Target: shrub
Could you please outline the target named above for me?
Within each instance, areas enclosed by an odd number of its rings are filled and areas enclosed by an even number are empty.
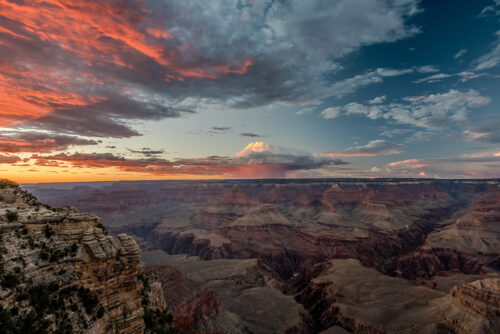
[[[19,278],[15,275],[11,273],[9,273],[4,276],[0,284],[3,286],[1,287],[9,288],[13,288],[19,284],[20,282]]]
[[[39,257],[41,260],[46,261],[48,260],[50,256],[48,252],[44,251],[42,251],[41,253],[40,251]]]
[[[82,302],[84,307],[87,314],[91,314],[98,304],[98,301],[95,295],[91,293],[92,292],[88,289],[83,287],[80,287],[78,291],[78,295]]]
[[[8,222],[10,223],[18,220],[18,213],[15,211],[7,210],[6,213],[6,217]]]
[[[44,230],[43,230],[45,234],[46,238],[49,238],[54,235],[54,232],[50,226],[51,225],[46,224],[44,227]]]

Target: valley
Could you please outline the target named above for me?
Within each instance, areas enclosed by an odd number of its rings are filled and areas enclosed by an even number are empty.
[[[92,212],[98,215],[112,234],[126,233],[134,237],[142,250],[142,260],[147,266],[146,270],[158,277],[168,309],[176,319],[185,319],[186,330],[203,332],[246,333],[483,333],[500,331],[500,180],[366,179],[295,179],[289,180],[172,181],[150,181],[102,183],[21,185],[42,201],[54,207],[73,206],[82,212]]]

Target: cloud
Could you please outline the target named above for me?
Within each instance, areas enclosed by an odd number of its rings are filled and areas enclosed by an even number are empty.
[[[424,66],[414,66],[410,68],[401,69],[385,68],[378,68],[369,70],[361,74],[335,82],[332,86],[332,96],[339,98],[352,93],[361,88],[370,85],[383,82],[386,77],[393,77],[415,73],[429,73],[438,71],[437,67],[430,65]]]
[[[4,131],[0,136],[0,152],[14,153],[23,152],[49,152],[53,151],[64,150],[72,146],[79,145],[97,145],[98,141],[81,138],[74,136],[60,135],[38,132],[28,132]]]
[[[500,127],[500,117],[496,116],[486,116],[482,117],[478,117],[471,119],[466,126],[467,128],[462,132],[467,138],[469,140],[477,142],[497,144],[500,143],[500,133],[498,130]]]
[[[474,154],[463,155],[455,157],[423,159],[411,159],[392,162],[388,164],[384,171],[385,175],[404,177],[408,177],[429,176],[438,178],[496,178],[500,177],[500,152],[482,152]]]
[[[417,0],[346,0],[327,2],[319,0],[303,1],[230,1],[220,0],[196,2],[180,0],[158,1],[82,1],[63,2],[54,0],[38,1],[29,0],[20,2],[3,2],[0,6],[1,29],[0,34],[0,106],[2,110],[0,126],[16,126],[27,129],[44,129],[57,133],[101,137],[129,137],[139,135],[131,123],[139,120],[155,120],[181,116],[194,110],[197,104],[218,102],[237,108],[255,107],[277,102],[295,103],[327,97],[332,92],[323,74],[339,68],[338,60],[366,45],[395,41],[419,33],[418,29],[406,24],[407,20],[419,12]]]
[[[438,72],[439,70],[440,69],[435,66],[431,65],[426,65],[424,66],[416,67],[416,71],[420,73],[427,73]]]
[[[486,138],[491,134],[487,132],[486,133],[476,132],[468,130],[464,130],[463,133],[467,136],[474,141],[480,140]]]
[[[114,168],[121,171],[170,176],[179,175],[188,175],[201,177],[208,176],[261,178],[278,177],[286,177],[289,171],[303,171],[349,164],[339,159],[317,156],[304,152],[286,148],[261,142],[253,142],[233,157],[222,157],[214,156],[203,158],[169,160],[152,157],[137,159],[130,159],[110,153],[78,153],[70,154],[64,153],[53,155],[33,155],[32,158],[37,166],[60,166],[67,163],[73,167],[98,168]]]
[[[247,137],[256,138],[263,137],[267,137],[263,135],[261,135],[254,133],[244,132],[246,133],[240,133],[240,136]]]
[[[493,0],[493,2],[492,4],[485,7],[482,10],[478,16],[482,18],[490,16],[500,16],[500,0]]]
[[[210,135],[214,135],[223,134],[229,132],[231,129],[231,127],[227,126],[213,126],[215,127],[211,127],[211,129],[206,132]],[[202,131],[198,131],[198,134],[202,133]]]
[[[384,94],[383,96],[379,96],[372,99],[367,102],[370,104],[378,104],[382,103],[386,100],[386,96]]]
[[[484,55],[480,57],[474,61],[475,67],[475,69],[479,71],[484,70],[486,70],[495,67],[500,64],[500,30],[495,33],[496,34],[498,38],[494,47],[494,49]]]
[[[335,152],[329,152],[320,154],[324,156],[337,157],[370,157],[380,155],[393,155],[402,153],[400,144],[391,143],[384,140],[374,140],[365,145],[350,147],[344,150]]]
[[[131,153],[143,155],[147,157],[153,157],[164,153],[166,152],[162,149],[158,150],[152,150],[149,148],[143,148],[140,150],[126,149]]]
[[[21,158],[17,157],[19,156],[11,155],[4,155],[0,154],[0,164],[13,164],[21,161]]]
[[[139,119],[146,120],[158,120],[164,118],[174,118],[179,117],[184,113],[193,113],[193,111],[187,109],[167,107],[160,102],[146,99],[142,101],[137,100],[121,95],[113,95],[105,96],[105,100],[84,106],[58,106],[54,108],[53,112],[41,117],[26,122],[17,126],[21,128],[46,130],[58,133],[64,133],[97,137],[115,137],[115,138],[136,136],[140,134],[131,128],[130,121]]]
[[[327,119],[332,119],[338,117],[341,113],[341,111],[342,109],[338,107],[331,107],[322,111],[321,114],[322,118]]]
[[[413,81],[413,83],[420,83],[424,82],[433,83],[440,82],[447,78],[454,77],[460,77],[460,81],[465,82],[469,80],[481,77],[486,75],[486,73],[480,73],[469,71],[463,71],[461,72],[449,74],[444,73],[440,73],[426,77]]]
[[[406,97],[399,103],[393,103],[382,105],[366,105],[355,102],[346,105],[342,107],[342,112],[348,115],[361,115],[373,119],[382,119],[391,120],[399,124],[410,125],[417,127],[435,130],[456,123],[466,120],[469,110],[479,108],[490,103],[490,98],[481,95],[478,91],[471,89],[467,91],[460,91],[452,89],[447,92],[422,96]]]
[[[467,51],[467,49],[462,49],[458,51],[454,56],[455,59],[458,59],[462,57]]]
[[[431,82],[438,82],[446,78],[452,77],[454,75],[448,74],[441,73],[433,75],[423,78],[413,81],[414,83]]]
[[[359,74],[353,77],[347,78],[337,82],[332,86],[332,95],[339,98],[354,92],[360,88],[373,84],[383,82],[383,77],[391,77],[403,75],[415,72],[413,68],[403,69],[378,68],[373,70],[370,70],[362,74]]]
[[[295,112],[295,114],[300,115],[304,115],[309,114],[313,112],[315,108],[313,107],[306,107],[308,108],[303,108]]]
[[[228,126],[222,127],[218,126],[220,127],[212,127],[212,130],[215,131],[223,132],[227,131],[231,129],[231,127],[226,127]]]

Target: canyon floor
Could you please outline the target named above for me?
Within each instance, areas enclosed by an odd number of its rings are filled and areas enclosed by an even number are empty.
[[[303,180],[160,181],[118,182],[67,184],[27,184],[21,186],[42,201],[55,207],[72,206],[83,212],[96,213],[114,236],[124,232],[134,237],[142,250],[142,260],[147,266],[146,271],[159,278],[168,310],[178,319],[185,319],[186,332],[248,333],[500,333],[500,180],[356,179],[309,179]]]

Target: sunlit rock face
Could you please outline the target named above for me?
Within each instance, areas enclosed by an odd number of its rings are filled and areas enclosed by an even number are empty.
[[[127,233],[134,236],[143,250],[143,260],[160,279],[168,309],[181,324],[199,330],[244,333],[342,332],[377,333],[397,332],[418,333],[461,332],[482,333],[495,332],[499,328],[491,286],[472,282],[500,279],[500,189],[498,180],[477,181],[393,179],[380,180],[330,179],[294,180],[178,181],[128,182],[63,189],[30,185],[29,189],[53,205],[73,204],[82,211],[96,211],[113,234]],[[98,244],[96,254],[107,254],[107,239],[93,232]],[[399,322],[390,320],[393,314],[397,315]]]
[[[2,181],[0,189],[0,234],[2,239],[0,304],[5,312],[9,312],[13,326],[27,323],[34,328],[51,332],[64,329],[70,332],[81,333],[143,333],[145,328],[141,300],[142,285],[138,283],[137,277],[142,266],[140,259],[140,250],[136,242],[129,236],[120,233],[118,243],[102,229],[101,220],[92,214],[82,214],[73,208],[53,209],[43,204],[14,184]]]

